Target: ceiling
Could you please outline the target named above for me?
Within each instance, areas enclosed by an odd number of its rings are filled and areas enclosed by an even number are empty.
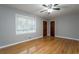
[[[42,4],[10,4],[6,6],[10,7],[22,10],[23,11],[36,15],[46,19],[50,19],[54,16],[56,16],[64,14],[73,13],[77,13],[75,12],[79,13],[79,5],[77,4],[60,4],[56,7],[60,7],[62,9],[58,11],[52,10],[54,11],[50,14],[49,14],[46,12],[44,12],[40,13],[41,10],[44,10],[48,8],[42,6]]]

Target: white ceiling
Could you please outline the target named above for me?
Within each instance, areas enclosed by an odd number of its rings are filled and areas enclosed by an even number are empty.
[[[79,13],[79,5],[77,4],[60,4],[56,7],[60,7],[62,9],[59,11],[52,10],[54,11],[50,14],[49,14],[46,12],[40,13],[41,10],[44,10],[48,8],[43,7],[42,4],[10,4],[6,6],[10,7],[22,10],[29,13],[42,17],[47,19],[51,19],[53,16],[57,16],[62,14],[75,13],[77,13],[75,12]]]

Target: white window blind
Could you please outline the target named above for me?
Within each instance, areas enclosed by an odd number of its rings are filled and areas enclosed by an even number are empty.
[[[34,17],[26,16],[21,15],[17,14],[16,17],[16,34],[21,34],[28,33],[32,33],[36,32],[36,21]]]

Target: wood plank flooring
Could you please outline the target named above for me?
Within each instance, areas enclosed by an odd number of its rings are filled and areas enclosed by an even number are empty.
[[[71,40],[60,38],[46,37],[42,38],[39,39],[35,40],[34,40],[20,44],[16,46],[10,47],[4,49],[0,49],[0,53],[8,54],[6,53],[10,54],[14,54],[12,53],[16,54],[15,53],[19,54],[17,53],[22,54],[78,54],[79,52],[79,41]]]

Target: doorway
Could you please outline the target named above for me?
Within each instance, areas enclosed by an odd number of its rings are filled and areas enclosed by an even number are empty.
[[[50,36],[56,37],[55,36],[55,21],[51,21],[50,24]]]
[[[46,37],[47,35],[47,21],[43,21],[43,37]]]

